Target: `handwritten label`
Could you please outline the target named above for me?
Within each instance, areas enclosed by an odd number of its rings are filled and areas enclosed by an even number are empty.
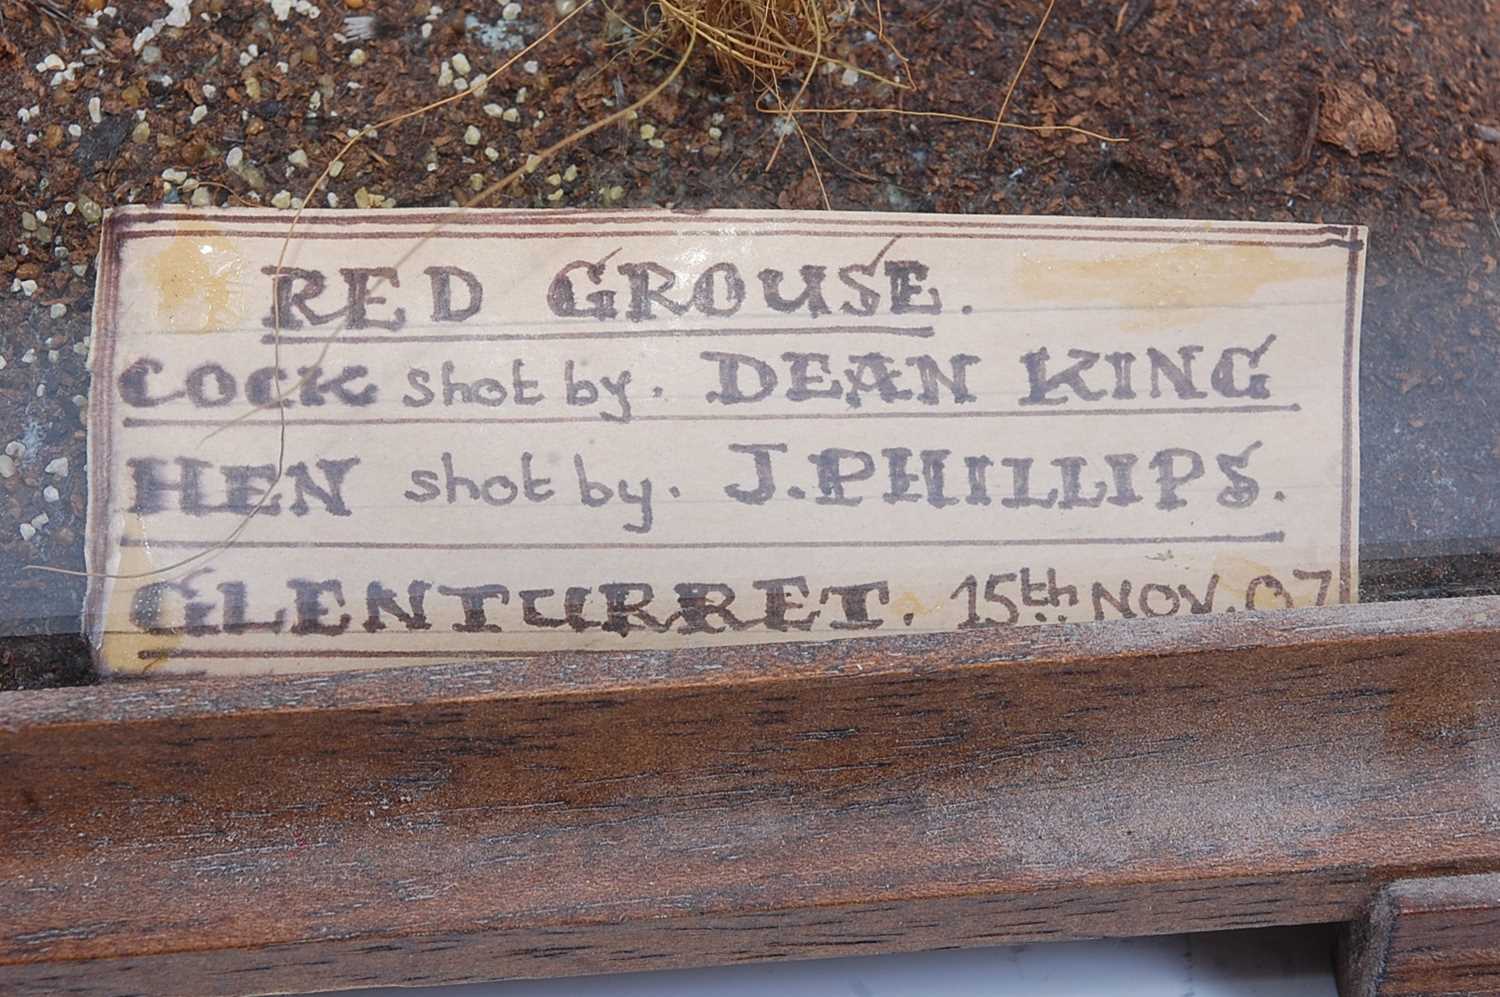
[[[110,216],[101,256],[90,433],[89,569],[87,615],[102,666],[115,671],[290,672],[488,658],[549,650],[666,648],[1219,613],[1353,601],[1357,597],[1358,347],[1365,231],[1343,226],[763,212],[309,212],[282,257],[288,214],[127,209]]]

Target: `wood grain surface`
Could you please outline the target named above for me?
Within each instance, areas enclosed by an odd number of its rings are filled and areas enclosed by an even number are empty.
[[[566,974],[1068,938],[1344,920],[1361,915],[1385,884],[1399,879],[1500,871],[1500,598],[1474,598],[1222,618],[656,655],[555,656],[497,663],[308,677],[127,683],[0,697],[0,989],[8,993],[246,993]]]
[[[1426,995],[1500,995],[1500,875],[1489,874],[1398,881],[1383,888],[1367,916],[1349,924],[1340,947],[1340,986],[1344,997],[1422,997]]]

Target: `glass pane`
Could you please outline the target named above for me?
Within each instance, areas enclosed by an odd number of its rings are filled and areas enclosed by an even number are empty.
[[[309,205],[358,212],[465,204],[518,167],[523,172],[485,205],[534,209],[740,209],[911,212],[940,217],[987,215],[1294,222],[1369,229],[1358,369],[1358,599],[1368,602],[1495,593],[1500,575],[1500,434],[1492,413],[1500,390],[1500,222],[1500,119],[1486,98],[1494,15],[1460,6],[1403,17],[1369,7],[1273,6],[1229,15],[1212,3],[1065,5],[1051,14],[1006,106],[1008,124],[992,146],[989,125],[923,114],[993,117],[1018,71],[1042,16],[1043,5],[885,3],[829,6],[821,64],[783,37],[783,62],[748,65],[703,33],[677,72],[692,33],[627,5],[615,16],[589,6],[488,84],[483,80],[576,5],[358,13],[291,5],[196,4],[194,18],[134,4],[66,17],[31,4],[5,21],[0,53],[15,75],[0,118],[0,185],[8,207],[0,268],[0,688],[86,681],[93,672],[80,634],[92,408],[112,385],[91,382],[88,351],[103,210],[129,204],[291,208],[359,128],[446,95],[463,96],[346,150]],[[960,563],[954,596],[983,602],[988,579],[1045,567],[1010,553]],[[527,167],[528,162],[661,87],[638,111]],[[1099,287],[1080,278],[1076,311],[1051,310],[1087,332]],[[1186,317],[1165,307],[1161,324],[1132,334],[1174,343]],[[1158,271],[1207,287],[1191,255]],[[1263,308],[1265,335],[1295,336]],[[660,447],[689,446],[692,434],[663,435]],[[269,364],[225,349],[225,364]],[[190,258],[162,280],[199,272]],[[231,453],[245,436],[216,436]]]

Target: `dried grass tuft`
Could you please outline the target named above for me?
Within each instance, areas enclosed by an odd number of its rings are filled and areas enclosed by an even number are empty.
[[[693,39],[698,38],[724,72],[732,78],[751,77],[762,91],[776,90],[783,78],[800,70],[816,70],[823,61],[836,62],[825,55],[835,22],[848,22],[853,14],[853,3],[836,0],[656,0],[647,10],[659,19],[659,33],[667,48],[679,52]]]

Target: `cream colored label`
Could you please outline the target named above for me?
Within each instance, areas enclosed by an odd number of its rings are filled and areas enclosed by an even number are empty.
[[[768,642],[1215,613],[1353,601],[1357,597],[1358,342],[1365,231],[1341,226],[766,212],[309,212],[282,257],[289,213],[131,210],[110,216],[100,270],[91,415],[90,569],[89,618],[102,663],[113,671],[285,672],[493,658],[519,653]]]

